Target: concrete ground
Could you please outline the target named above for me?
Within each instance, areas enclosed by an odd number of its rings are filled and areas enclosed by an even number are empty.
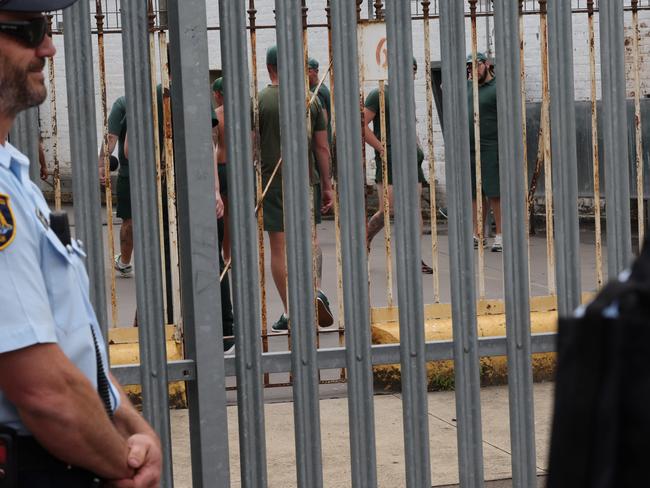
[[[494,482],[486,484],[486,488],[510,487],[512,454],[510,446],[508,406],[508,391],[506,386],[485,388],[481,390],[484,467],[485,479]],[[459,482],[457,454],[457,436],[454,392],[436,392],[428,395],[429,429],[432,486],[456,486]],[[399,394],[375,395],[374,406],[375,412],[378,486],[382,488],[405,487],[405,477],[402,420],[402,402]],[[350,486],[349,432],[347,398],[321,400],[320,407],[324,485],[329,488],[346,488]],[[269,488],[285,488],[296,486],[295,451],[293,427],[293,406],[291,402],[266,403],[265,409],[267,461]],[[537,473],[542,487],[546,472],[554,385],[547,383],[534,386]],[[175,488],[191,488],[191,483],[188,420],[187,410],[171,411]],[[228,407],[230,458],[232,487],[240,487],[237,423],[237,406]]]

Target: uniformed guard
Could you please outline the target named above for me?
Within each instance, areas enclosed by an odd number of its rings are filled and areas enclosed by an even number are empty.
[[[68,488],[97,486],[154,487],[159,485],[161,466],[161,448],[156,434],[132,406],[109,371],[107,352],[89,296],[89,284],[83,261],[85,257],[81,242],[71,238],[65,214],[51,213],[39,189],[29,179],[29,159],[7,142],[9,130],[18,113],[43,102],[46,97],[43,70],[46,58],[54,56],[55,49],[42,12],[65,8],[76,0],[0,0],[0,308],[2,316],[0,323],[0,487]]]

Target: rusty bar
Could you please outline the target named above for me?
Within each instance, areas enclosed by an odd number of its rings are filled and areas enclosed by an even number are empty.
[[[384,224],[384,236],[386,255],[386,271],[387,293],[387,302],[389,307],[394,306],[393,291],[392,266],[391,237],[390,216],[389,185],[387,143],[386,132],[385,109],[385,83],[382,79],[379,83],[380,107],[381,131],[381,141],[383,149],[382,157],[382,186],[383,202]]]
[[[103,129],[102,140],[104,159],[103,163],[105,179],[105,194],[107,225],[107,238],[109,251],[108,256],[108,262],[110,273],[111,305],[111,325],[113,328],[117,327],[118,314],[116,288],[116,277],[113,262],[115,251],[113,224],[112,185],[110,175],[110,156],[108,153],[108,138],[107,123],[108,111],[107,104],[105,50],[103,28],[105,18],[102,8],[101,0],[96,0],[96,11],[95,16],[97,28],[99,80],[102,112],[102,127]]]
[[[431,242],[432,262],[433,298],[435,303],[440,303],[439,260],[437,226],[437,213],[435,179],[435,161],[433,131],[433,95],[431,71],[430,25],[429,12],[430,4],[430,0],[424,0],[422,3],[424,18],[423,24],[424,34],[424,61],[426,88],[427,118],[427,144],[429,168],[430,214]]]
[[[588,0],[587,4],[588,8],[588,20],[590,67],[591,93],[591,132],[592,142],[593,164],[594,203],[595,221],[595,238],[596,282],[598,290],[602,287],[604,282],[602,256],[603,256],[602,243],[601,212],[600,179],[599,147],[598,142],[598,120],[597,97],[596,58],[594,16],[594,0]]]
[[[385,15],[383,0],[375,0],[374,3],[374,15],[375,19],[379,20],[383,20]]]
[[[166,32],[161,30],[159,34],[159,51],[162,89],[163,141],[161,141],[165,164],[164,169],[166,180],[169,242],[170,262],[171,266],[174,321],[177,336],[182,334],[183,326],[180,299],[181,294],[180,281],[177,210],[176,208],[175,165],[173,147],[173,135],[171,105],[168,49],[168,45]]]
[[[543,152],[545,187],[546,233],[547,257],[547,269],[549,294],[554,295],[556,291],[555,274],[555,252],[553,242],[554,236],[553,211],[553,197],[551,147],[550,108],[549,68],[548,63],[548,33],[547,10],[547,0],[540,0],[540,38],[542,90],[541,123]]]
[[[257,37],[255,0],[249,0],[249,7],[247,11],[249,18],[249,32],[250,36],[252,69],[251,84],[253,115],[253,132],[256,136],[254,140],[253,149],[256,183],[256,205],[258,232],[258,244],[259,254],[258,263],[260,290],[262,341],[263,352],[268,352],[269,348],[268,339],[268,321],[267,298],[265,266],[265,254],[263,220],[263,211],[261,204],[263,199],[262,190],[263,184],[262,180],[260,147],[258,138],[259,132],[259,102],[257,52]],[[269,373],[264,374],[264,384],[268,386],[270,379]]]
[[[527,137],[526,102],[527,95],[526,86],[525,55],[524,20],[523,12],[524,0],[519,0],[519,30],[520,64],[520,80],[521,94],[522,116],[523,153],[524,183],[526,190],[528,190],[528,160]],[[524,221],[528,255],[528,265],[530,271],[530,234],[531,214],[528,210],[527,217]],[[529,288],[530,286],[530,277],[529,279]]]
[[[48,62],[49,86],[50,114],[51,128],[51,141],[53,165],[53,180],[54,188],[55,210],[61,210],[61,190],[60,167],[60,163],[58,147],[59,143],[58,138],[57,96],[56,86],[55,67],[54,57],[49,57]],[[48,28],[51,32],[53,15],[47,15]]]
[[[643,159],[642,128],[640,98],[641,85],[640,80],[640,68],[639,45],[640,36],[638,10],[638,0],[632,0],[632,22],[633,40],[632,45],[634,81],[635,129],[636,167],[637,197],[637,214],[639,251],[644,241],[645,230],[644,199],[644,176]]]
[[[484,249],[483,243],[484,239],[484,221],[482,184],[481,163],[480,122],[480,114],[477,55],[478,50],[477,27],[477,18],[476,14],[477,0],[470,0],[471,24],[472,60],[473,115],[474,137],[476,185],[476,196],[475,200],[476,204],[476,226],[478,241],[478,273],[479,299],[485,299],[485,272]]]

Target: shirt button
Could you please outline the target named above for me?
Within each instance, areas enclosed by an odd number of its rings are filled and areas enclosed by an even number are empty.
[[[72,253],[73,251],[73,249],[71,245],[69,243],[67,246],[66,244],[66,248],[68,252],[68,253]]]

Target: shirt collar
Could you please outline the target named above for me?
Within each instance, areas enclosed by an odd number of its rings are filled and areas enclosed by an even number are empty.
[[[8,142],[5,142],[4,146],[0,145],[0,165],[10,170],[12,163],[17,165],[17,176],[22,180],[24,175],[29,172],[29,159]]]

